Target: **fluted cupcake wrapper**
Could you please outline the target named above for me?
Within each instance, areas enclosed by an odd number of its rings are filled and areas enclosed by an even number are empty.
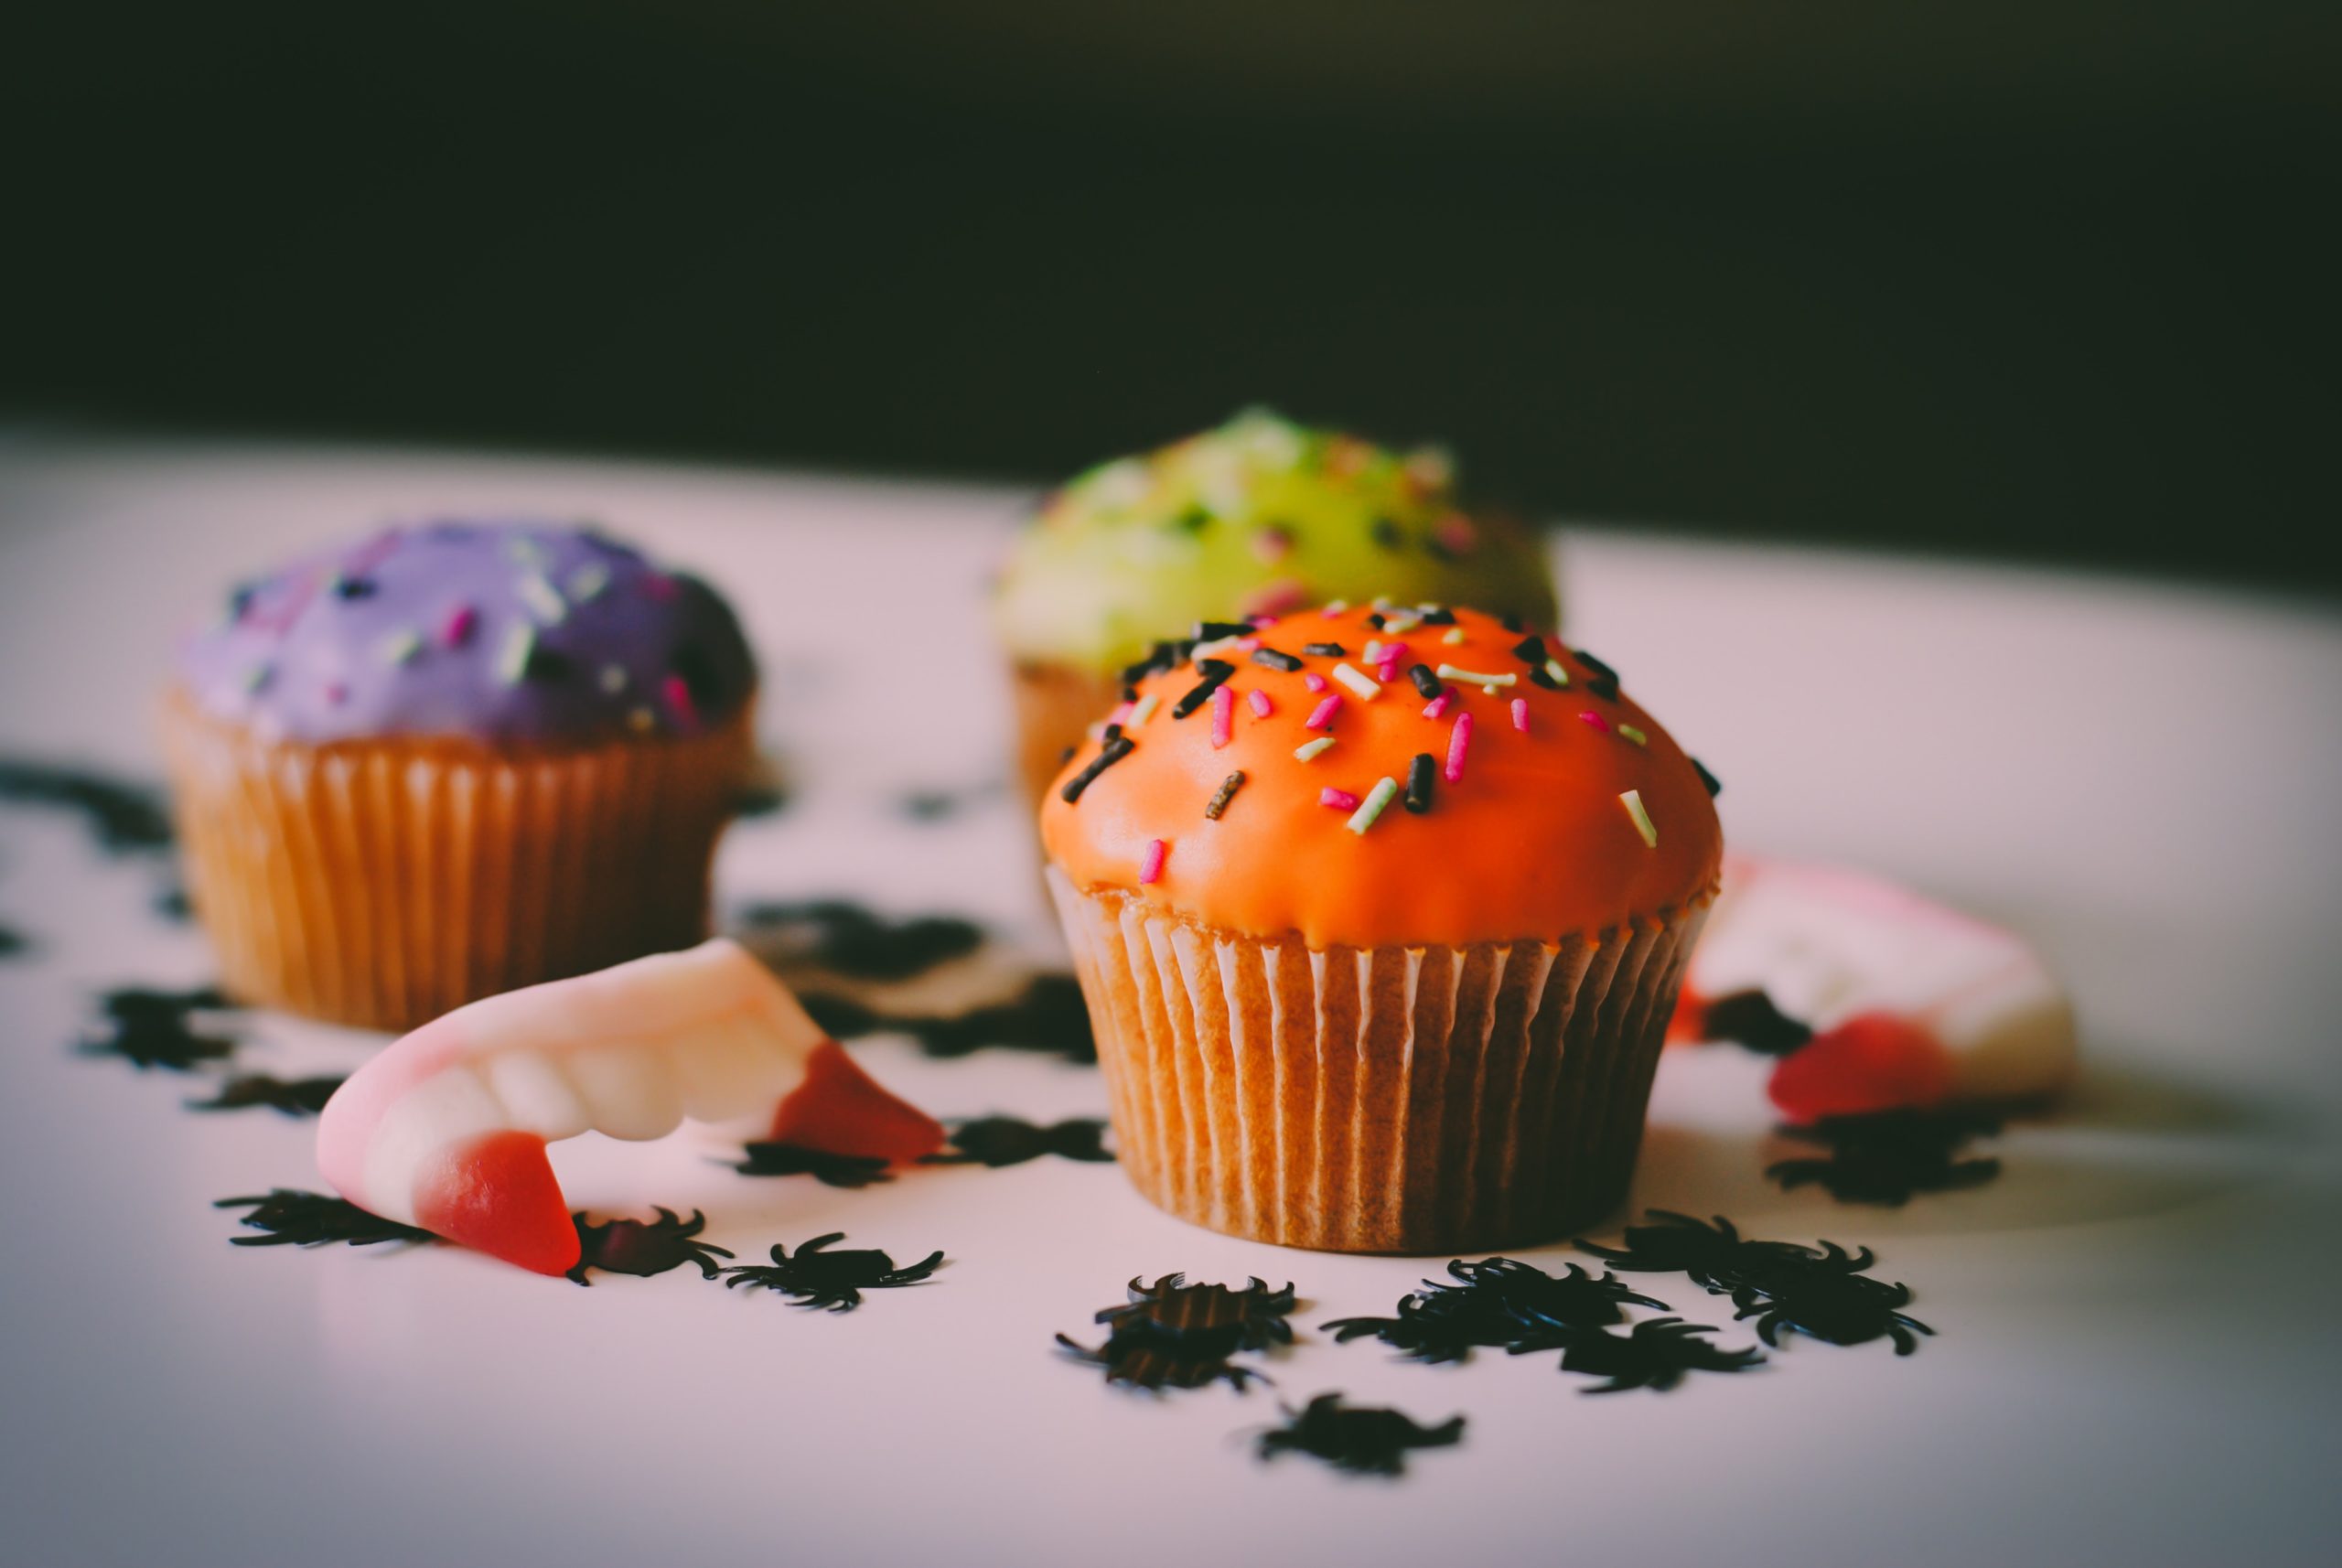
[[[1451,947],[1317,950],[1218,931],[1154,911],[1126,893],[1080,890],[1054,865],[1047,873],[1091,1015],[1123,1169],[1143,1193],[1170,1212],[1217,1230],[1280,1244],[1348,1251],[1423,1253],[1545,1241],[1603,1215],[1623,1197],[1638,1150],[1664,1031],[1704,907],[1597,939]]]
[[[468,746],[396,738],[316,746],[263,740],[208,716],[176,694],[164,704],[163,729],[176,815],[197,910],[219,953],[222,981],[231,994],[339,1023],[387,1029],[411,1028],[478,997],[696,943],[707,931],[711,861],[751,754],[748,709],[699,736],[620,741],[586,749],[503,758]]]

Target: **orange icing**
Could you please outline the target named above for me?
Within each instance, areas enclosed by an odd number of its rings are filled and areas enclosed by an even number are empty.
[[[1193,661],[1143,678],[1136,689],[1159,700],[1155,713],[1125,732],[1136,748],[1096,777],[1074,804],[1062,800],[1064,784],[1101,753],[1095,737],[1076,752],[1043,805],[1040,826],[1048,855],[1080,887],[1133,891],[1150,904],[1210,927],[1266,938],[1297,932],[1309,948],[1451,945],[1594,935],[1704,900],[1716,889],[1723,844],[1715,810],[1689,757],[1635,703],[1595,695],[1595,670],[1548,637],[1571,682],[1561,691],[1536,685],[1514,649],[1523,636],[1475,611],[1455,611],[1465,639],[1448,645],[1441,624],[1381,632],[1362,607],[1329,617],[1315,609],[1290,615],[1259,634],[1262,646],[1302,658],[1303,671],[1278,671],[1234,648],[1213,655],[1234,664],[1232,737],[1215,748],[1210,703],[1176,720],[1173,705],[1201,679]],[[1425,719],[1426,700],[1406,675],[1413,663],[1517,676],[1514,686],[1491,691],[1457,682],[1443,717]],[[1334,676],[1338,661],[1374,679],[1363,650],[1370,639],[1408,645],[1393,679],[1365,701]],[[1362,836],[1347,829],[1352,811],[1319,803],[1326,786],[1364,798],[1386,776],[1402,789]],[[1429,811],[1415,815],[1402,804],[1410,762],[1429,752],[1437,769]],[[1447,783],[1444,771],[1456,719],[1467,712],[1474,725],[1460,782]],[[1233,770],[1247,776],[1217,821],[1205,818],[1207,805]],[[1648,846],[1621,796],[1635,789],[1658,832]],[[1325,694],[1344,698],[1328,730],[1304,728]],[[1325,733],[1337,743],[1311,761],[1296,760],[1295,748]],[[1157,879],[1140,884],[1155,840],[1166,846]],[[1509,708],[1516,696],[1528,701],[1529,731],[1516,731]],[[1345,659],[1303,653],[1305,643],[1340,643]],[[1248,698],[1266,692],[1273,712],[1257,716]],[[1616,733],[1621,721],[1646,734],[1639,746]],[[1305,672],[1328,679],[1326,693],[1309,691]],[[1578,716],[1589,710],[1610,726],[1599,730]]]

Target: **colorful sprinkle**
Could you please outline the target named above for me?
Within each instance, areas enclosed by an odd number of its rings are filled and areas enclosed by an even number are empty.
[[[1385,777],[1375,784],[1346,825],[1354,833],[1362,835],[1375,823],[1390,802],[1399,793],[1399,786],[1393,779]]]
[[[1321,616],[1326,618],[1334,618],[1346,612],[1349,607],[1348,601],[1342,599],[1335,599],[1325,605],[1321,610]]]
[[[1646,733],[1638,727],[1622,722],[1615,725],[1616,733],[1622,738],[1638,746],[1646,746],[1648,738]]]
[[[1423,814],[1429,811],[1433,802],[1434,779],[1437,765],[1432,754],[1423,753],[1415,756],[1410,763],[1403,805],[1411,814]]]
[[[449,611],[441,628],[440,639],[445,647],[460,648],[467,642],[478,623],[478,611],[470,604],[458,604]]]
[[[1434,536],[1444,547],[1458,554],[1469,553],[1477,542],[1477,532],[1471,521],[1461,513],[1449,513],[1435,525]]]
[[[1204,814],[1208,820],[1219,820],[1232,799],[1247,779],[1247,775],[1241,770],[1236,770],[1224,779],[1206,807]]]
[[[1455,626],[1443,634],[1442,640],[1443,644],[1452,646],[1463,644],[1466,639],[1466,629],[1459,626]]]
[[[1441,691],[1439,695],[1423,708],[1423,716],[1427,719],[1435,720],[1443,717],[1454,700],[1456,693],[1452,687]]]
[[[423,640],[420,635],[411,628],[403,628],[387,635],[379,645],[380,656],[384,663],[394,666],[402,666],[411,661],[421,650]]]
[[[536,538],[524,534],[513,534],[505,539],[504,549],[509,558],[521,564],[532,567],[543,567],[546,558],[544,547]]]
[[[1264,564],[1273,564],[1284,558],[1293,550],[1294,537],[1287,530],[1273,525],[1256,530],[1250,540],[1252,550],[1257,560]]]
[[[1254,714],[1259,717],[1268,717],[1273,711],[1273,704],[1264,690],[1256,688],[1247,693],[1248,704]]]
[[[1548,658],[1543,664],[1543,672],[1553,683],[1556,688],[1567,688],[1570,684],[1570,678],[1566,669],[1558,659]]]
[[[1322,641],[1305,644],[1303,652],[1312,656],[1322,657],[1341,658],[1346,655],[1346,648],[1341,643]]]
[[[1321,806],[1345,811],[1354,811],[1359,803],[1359,797],[1349,791],[1328,786],[1321,789],[1319,802]]]
[[[695,727],[698,722],[696,707],[688,685],[681,675],[670,673],[661,682],[661,693],[670,711],[681,725],[686,728]]]
[[[588,561],[570,575],[566,585],[569,597],[579,603],[590,603],[608,586],[611,574],[607,564],[599,561]]]
[[[1609,733],[1609,725],[1601,714],[1594,711],[1587,710],[1578,713],[1579,719],[1600,733]]]
[[[1305,684],[1311,693],[1322,693],[1327,691],[1328,683],[1325,677],[1314,671],[1305,672]]]
[[[1428,665],[1419,662],[1413,665],[1408,671],[1409,678],[1418,692],[1427,699],[1436,701],[1445,690]]]
[[[1232,738],[1234,693],[1223,683],[1215,690],[1210,700],[1211,713],[1210,743],[1215,749],[1225,747]]]
[[[1453,785],[1461,781],[1473,730],[1473,715],[1467,712],[1459,714],[1452,727],[1444,772],[1445,781]]]
[[[1335,745],[1335,737],[1327,735],[1306,742],[1295,749],[1294,755],[1296,760],[1306,762],[1312,760]]]
[[[615,664],[605,665],[599,672],[598,681],[601,690],[613,695],[625,690],[629,682],[629,675],[624,665]]]
[[[1133,704],[1131,701],[1123,701],[1112,709],[1108,715],[1107,722],[1118,725],[1125,725],[1129,722]]]
[[[1526,697],[1515,697],[1510,703],[1510,715],[1515,731],[1527,734],[1531,727],[1529,705]]]
[[[1127,725],[1129,728],[1144,725],[1159,706],[1159,694],[1152,693],[1142,695],[1132,707]]]
[[[1138,880],[1141,885],[1153,884],[1160,879],[1167,857],[1168,846],[1166,841],[1158,838],[1150,841],[1143,860]]]
[[[526,678],[535,651],[536,639],[535,628],[525,622],[517,622],[510,628],[499,651],[495,671],[506,685],[515,685]]]
[[[1423,623],[1423,617],[1413,611],[1402,609],[1388,616],[1384,624],[1384,629],[1393,633],[1402,634],[1414,628]]]
[[[1305,728],[1316,730],[1327,728],[1343,705],[1343,697],[1338,693],[1329,693],[1314,709],[1305,723]]]
[[[1332,673],[1333,679],[1340,682],[1362,701],[1372,701],[1379,695],[1380,688],[1372,679],[1345,661],[1337,664]]]
[[[1450,664],[1443,663],[1437,667],[1436,673],[1445,679],[1479,685],[1486,689],[1512,686],[1517,683],[1518,677],[1510,672],[1494,674],[1463,670]]]
[[[338,682],[332,682],[328,683],[325,689],[325,694],[328,703],[338,706],[346,703],[349,696],[349,688],[345,683]]]
[[[1099,756],[1067,781],[1059,789],[1060,797],[1068,805],[1077,802],[1087,789],[1101,774],[1135,749],[1134,744],[1125,736],[1116,735],[1106,742]]]
[[[1305,607],[1312,596],[1307,584],[1288,577],[1267,585],[1245,599],[1242,608],[1249,614],[1271,618]]]
[[[654,728],[656,724],[655,715],[650,708],[643,706],[636,706],[628,714],[629,725],[638,732],[648,732]]]
[[[522,575],[516,584],[516,591],[522,602],[542,625],[549,627],[558,624],[565,618],[567,607],[560,594],[551,582],[537,572]]]
[[[263,662],[249,668],[242,677],[241,683],[245,693],[256,694],[265,689],[272,682],[274,675],[273,667]]]
[[[1629,789],[1620,794],[1619,799],[1632,819],[1638,832],[1648,847],[1655,848],[1658,843],[1658,832],[1637,790]]]

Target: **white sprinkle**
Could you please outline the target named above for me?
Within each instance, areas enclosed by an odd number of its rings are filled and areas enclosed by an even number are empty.
[[[517,595],[541,625],[549,627],[558,624],[566,618],[566,606],[557,589],[540,573],[531,572],[521,576],[516,585]]]
[[[1647,742],[1647,735],[1638,727],[1628,724],[1619,723],[1615,725],[1616,732],[1623,738],[1638,746],[1645,746]]]
[[[1545,671],[1557,686],[1566,688],[1572,683],[1566,668],[1556,659],[1547,658],[1543,667]]]
[[[1443,643],[1450,646],[1461,644],[1466,640],[1466,635],[1463,627],[1457,626],[1449,628],[1442,637]]]
[[[522,621],[512,626],[500,650],[497,663],[497,672],[505,684],[517,684],[526,676],[535,645],[534,628]]]
[[[607,564],[598,561],[588,561],[572,573],[566,585],[570,597],[581,604],[592,601],[608,585],[611,572]]]
[[[1411,611],[1401,610],[1387,616],[1384,629],[1395,634],[1403,634],[1415,628],[1422,624],[1422,617]]]
[[[1191,661],[1199,666],[1205,659],[1219,655],[1228,650],[1236,649],[1245,639],[1245,635],[1237,635],[1198,644],[1191,651]]]
[[[412,660],[420,650],[422,643],[420,636],[409,628],[389,634],[380,644],[381,657],[385,663],[395,666],[403,665]]]
[[[1133,706],[1125,725],[1126,730],[1144,725],[1156,709],[1159,700],[1157,694],[1150,693],[1142,696]]]
[[[1619,799],[1633,821],[1637,830],[1648,847],[1655,848],[1658,842],[1658,832],[1639,797],[1638,790],[1631,789],[1620,793]]]
[[[647,732],[655,727],[657,718],[650,708],[639,706],[631,710],[628,714],[628,722],[632,728],[639,732]]]
[[[1466,671],[1446,663],[1441,663],[1435,672],[1444,679],[1479,685],[1489,690],[1500,687],[1509,687],[1517,683],[1518,676],[1509,672],[1496,674]]]
[[[1350,607],[1347,600],[1338,598],[1327,602],[1322,608],[1324,614],[1330,616],[1345,612]]]
[[[1363,701],[1372,701],[1378,696],[1381,688],[1377,682],[1345,661],[1338,662],[1332,672],[1332,678],[1341,683]]]
[[[1361,836],[1371,827],[1398,792],[1398,786],[1394,778],[1385,777],[1375,784],[1363,801],[1346,823],[1348,830]]]
[[[629,680],[628,672],[622,665],[611,664],[604,667],[599,673],[599,685],[605,693],[615,694],[626,689]]]
[[[1305,762],[1312,760],[1335,745],[1335,737],[1328,736],[1310,740],[1295,749],[1294,756],[1298,760]]]

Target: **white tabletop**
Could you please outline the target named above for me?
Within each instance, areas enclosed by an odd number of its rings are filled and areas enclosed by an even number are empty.
[[[732,1175],[695,1145],[562,1145],[556,1161],[572,1200],[606,1214],[700,1206],[712,1239],[746,1255],[835,1229],[905,1260],[944,1249],[937,1282],[826,1317],[681,1273],[573,1287],[451,1249],[236,1249],[214,1198],[317,1181],[306,1122],[178,1109],[196,1085],[68,1052],[100,988],[209,978],[200,934],[151,916],[152,867],[99,855],[66,816],[0,805],[0,919],[38,944],[0,965],[0,1560],[10,1563],[864,1563],[1649,1562],[1764,1563],[2328,1562],[2342,1520],[2332,1482],[2342,1276],[2336,1262],[2342,901],[2342,629],[2329,615],[2175,587],[1577,530],[1563,544],[1570,627],[1721,774],[1734,843],[1869,866],[2019,928],[2070,978],[2084,1022],[2088,1078],[2063,1112],[1996,1139],[2000,1180],[1887,1211],[1771,1187],[1761,1061],[1728,1048],[1669,1055],[1633,1202],[1728,1215],[1756,1235],[1872,1244],[1938,1335],[1912,1357],[1799,1341],[1754,1374],[1594,1399],[1542,1357],[1423,1369],[1316,1331],[1327,1317],[1387,1312],[1425,1263],[1285,1251],[1195,1230],[1148,1208],[1111,1167],[1061,1162],[923,1172],[863,1192]],[[972,790],[1003,776],[1004,701],[979,603],[1017,494],[733,472],[366,452],[17,442],[0,448],[0,751],[156,773],[146,714],[176,628],[209,612],[231,578],[295,546],[419,510],[522,508],[593,516],[711,575],[738,604],[768,670],[760,727],[796,789],[788,811],[736,828],[718,866],[722,904],[836,894],[893,911],[975,915],[1014,952],[1049,954],[1022,830],[1001,790],[938,822],[902,813],[907,790]],[[1297,1283],[1299,1346],[1266,1364],[1276,1388],[1133,1397],[1051,1353],[1133,1275]],[[1277,1404],[1329,1390],[1469,1427],[1396,1483],[1348,1480],[1298,1456],[1260,1465],[1246,1445]],[[855,1047],[877,1073],[941,1115],[1100,1113],[1095,1070],[1003,1049],[940,1061],[885,1039]],[[371,1039],[263,1015],[246,1059],[276,1071],[347,1069]],[[1638,1283],[1741,1344],[1728,1305],[1671,1275]],[[919,638],[853,636],[876,606],[912,609]]]

